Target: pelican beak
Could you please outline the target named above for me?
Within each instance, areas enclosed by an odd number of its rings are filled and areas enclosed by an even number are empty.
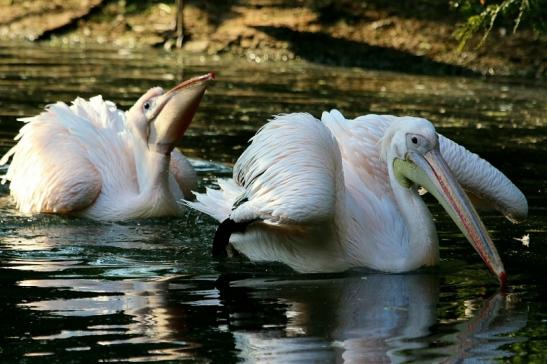
[[[394,170],[399,181],[406,179],[410,180],[428,190],[440,203],[460,229],[491,271],[497,276],[501,286],[505,286],[506,280],[506,275],[503,264],[496,248],[478,214],[466,194],[453,175],[448,166],[442,157],[438,148],[434,148],[422,155],[416,152],[408,152],[406,160],[394,159]]]
[[[196,111],[203,95],[208,85],[214,78],[213,72],[208,74],[192,78],[179,84],[162,95],[157,101],[158,105],[157,109],[157,113],[153,121],[154,125],[154,135],[149,136],[158,150],[169,154],[173,148],[175,143],[182,137],[189,126]]]

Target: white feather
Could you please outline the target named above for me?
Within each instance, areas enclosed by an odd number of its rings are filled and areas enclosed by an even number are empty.
[[[277,117],[261,129],[252,139],[251,145],[241,156],[234,167],[234,178],[239,186],[245,188],[245,197],[249,200],[233,212],[233,219],[244,220],[257,217],[270,222],[291,224],[324,221],[333,218],[336,199],[336,179],[341,177],[340,163],[341,159],[336,141],[325,126],[308,114],[291,114]],[[307,190],[304,194],[301,186],[306,186]],[[271,168],[273,164],[277,168]]]
[[[184,201],[185,204],[208,215],[209,215],[219,221],[222,221],[228,218],[232,210],[232,207],[236,201],[243,193],[244,189],[236,184],[233,180],[225,179],[219,179],[217,182],[220,188],[218,189],[206,188],[206,193],[202,194],[195,193],[196,197],[196,201]]]

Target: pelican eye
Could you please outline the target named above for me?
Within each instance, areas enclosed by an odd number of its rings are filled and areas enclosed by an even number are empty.
[[[418,144],[418,141],[417,136],[416,138],[415,136],[411,138],[412,143],[414,144]]]
[[[145,102],[143,106],[144,110],[149,110],[151,106],[150,102],[146,101],[148,102]]]

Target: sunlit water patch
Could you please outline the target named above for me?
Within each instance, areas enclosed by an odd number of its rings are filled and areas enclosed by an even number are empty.
[[[2,293],[0,329],[0,362],[163,361],[188,359],[200,362],[412,362],[543,361],[547,347],[546,224],[546,183],[547,91],[544,85],[526,81],[417,76],[297,63],[252,64],[238,59],[192,58],[156,51],[75,50],[19,45],[0,47],[0,153],[8,151],[21,124],[15,118],[37,114],[46,104],[100,94],[126,108],[147,88],[157,85],[170,87],[182,78],[215,70],[217,75],[179,149],[189,156],[200,177],[200,189],[213,185],[216,177],[230,177],[232,165],[256,130],[275,114],[307,110],[318,117],[323,110],[338,108],[349,117],[367,113],[411,114],[430,118],[441,132],[494,163],[522,188],[530,202],[530,220],[516,226],[489,212],[482,214],[509,272],[509,288],[500,293],[496,282],[444,212],[428,196],[440,236],[442,260],[439,269],[398,275],[384,275],[361,270],[332,275],[300,275],[279,264],[254,264],[240,257],[218,262],[211,257],[211,240],[217,224],[209,218],[190,211],[178,218],[106,223],[46,215],[28,216],[19,213],[9,197],[8,185],[0,186],[0,289]]]

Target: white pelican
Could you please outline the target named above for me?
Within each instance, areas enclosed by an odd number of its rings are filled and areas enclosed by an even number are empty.
[[[305,112],[278,116],[268,123],[251,139],[252,143],[234,165],[233,180],[218,180],[220,190],[208,189],[205,194],[196,194],[197,201],[186,203],[222,222],[215,236],[213,253],[223,254],[228,244],[254,261],[280,261],[300,272],[334,272],[356,267],[366,267],[387,272],[402,272],[436,264],[439,259],[437,234],[432,217],[418,192],[418,186],[422,186],[436,197],[501,283],[505,282],[504,267],[486,229],[462,188],[466,190],[477,204],[497,209],[514,222],[527,217],[527,199],[502,173],[486,161],[461,146],[437,133],[430,122],[422,118],[368,115],[347,121],[338,110],[323,113],[321,122]]]
[[[183,82],[165,93],[160,87],[151,88],[125,113],[117,109],[114,103],[103,100],[100,95],[86,100],[77,97],[70,107],[61,101],[48,106],[45,111],[34,117],[19,119],[27,123],[21,129],[17,138],[18,142],[0,161],[0,166],[13,157],[3,181],[10,180],[10,192],[22,213],[46,213],[69,214],[100,220],[117,220],[179,214],[181,207],[176,201],[184,197],[188,197],[196,182],[196,176],[191,166],[184,156],[173,145],[181,138],[191,121],[209,82],[215,77],[210,73]]]

